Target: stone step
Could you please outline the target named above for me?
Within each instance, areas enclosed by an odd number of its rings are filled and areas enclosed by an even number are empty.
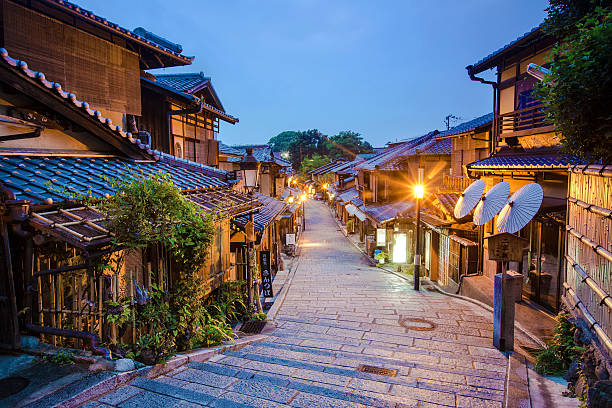
[[[249,407],[272,408],[283,408],[289,406],[278,401],[281,399],[287,402],[298,392],[293,391],[270,389],[270,387],[259,387],[255,384],[246,384],[236,379],[230,386],[224,389],[214,390],[218,392],[207,391],[208,386],[198,387],[198,391],[170,384],[164,381],[152,380],[140,377],[133,381],[131,386],[145,391],[119,404],[119,408],[145,407],[160,406],[171,407],[177,405],[182,401],[212,407],[244,408]],[[189,381],[181,381],[184,383]]]
[[[304,333],[290,335],[282,333],[277,329],[267,341],[270,342],[280,344],[292,345],[330,351],[340,351],[352,348],[367,348],[372,346],[363,342],[354,342],[348,345],[346,341],[334,341],[330,339],[321,340],[321,336],[304,334]],[[397,353],[416,354],[437,357],[441,360],[449,363],[462,361],[457,356],[462,354],[457,351],[453,351],[429,349],[424,345],[421,347],[410,346],[396,347],[390,347],[376,343],[374,349],[384,351]],[[507,363],[507,359],[502,355],[498,358],[494,358],[476,355],[470,355],[470,360],[485,366],[491,365],[492,371],[497,372],[505,372],[505,367]],[[471,351],[481,350],[488,350],[472,346]],[[463,356],[469,352],[464,350]]]
[[[230,386],[227,390],[246,395],[268,399],[268,400],[287,403],[293,406],[306,406],[352,407],[364,405],[385,408],[395,408],[399,402],[412,402],[417,403],[417,399],[411,400],[393,396],[346,387],[330,385],[320,382],[269,372],[264,372],[248,369],[233,369],[214,363],[189,363],[188,366],[194,369],[211,373],[218,373],[235,374],[239,380]],[[324,377],[332,376],[320,373]]]
[[[458,374],[450,374],[442,372],[431,373],[433,378],[425,379],[426,373],[419,371],[417,378],[411,376],[406,371],[395,377],[389,377],[361,372],[353,368],[348,369],[327,364],[318,364],[250,353],[227,351],[224,355],[229,357],[229,360],[219,359],[216,364],[227,364],[233,366],[237,370],[253,369],[275,375],[278,381],[293,381],[297,378],[314,381],[322,384],[331,383],[337,386],[350,386],[350,381],[367,382],[371,387],[380,388],[381,383],[403,387],[409,391],[411,387],[447,394],[451,393],[465,396],[498,400],[503,400],[503,390],[488,388],[495,384],[499,388],[497,382],[491,383],[490,379],[483,377],[483,381],[468,385],[465,378],[461,376],[463,382],[459,384],[456,378]]]
[[[469,367],[444,364],[437,361],[429,361],[429,364],[416,361],[409,361],[383,357],[374,357],[357,353],[343,352],[327,352],[323,350],[311,348],[295,346],[289,346],[275,343],[261,342],[242,349],[239,352],[252,352],[256,354],[282,356],[288,357],[287,353],[294,359],[301,361],[310,361],[324,364],[327,362],[339,367],[349,367],[356,368],[359,364],[380,365],[391,368],[396,368],[401,372],[404,367],[430,371],[434,379],[438,372],[449,374],[457,374],[494,379],[499,379],[500,385],[496,386],[495,389],[503,389],[503,375],[501,379],[499,372],[489,372],[486,370],[479,370]],[[423,359],[425,356],[414,355],[415,360],[419,358]],[[268,352],[264,351],[267,348],[273,349]]]

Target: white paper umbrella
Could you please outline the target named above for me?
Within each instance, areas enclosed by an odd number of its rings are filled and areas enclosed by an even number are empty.
[[[541,186],[536,183],[531,183],[524,186],[513,194],[501,211],[497,220],[497,228],[500,232],[515,233],[521,229],[535,216],[541,205],[543,198],[543,191]]]
[[[503,207],[506,203],[510,192],[510,184],[507,182],[500,182],[491,188],[481,199],[477,205],[474,214],[474,225],[483,225],[492,219]]]
[[[484,191],[485,185],[484,180],[479,179],[474,182],[467,187],[461,195],[455,206],[454,211],[454,215],[456,219],[460,219],[464,217],[470,213],[474,208],[480,199]]]

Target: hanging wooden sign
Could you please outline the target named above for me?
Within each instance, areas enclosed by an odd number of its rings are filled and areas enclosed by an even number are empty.
[[[514,261],[518,262],[522,260],[523,252],[529,241],[516,235],[504,232],[485,237],[488,241],[488,255],[490,260],[503,261]]]
[[[270,255],[270,251],[260,251],[260,265],[262,284],[262,288],[263,296],[269,298],[273,297],[272,279],[271,270]]]

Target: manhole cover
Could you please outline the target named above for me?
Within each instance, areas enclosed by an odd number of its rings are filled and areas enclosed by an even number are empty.
[[[30,382],[28,379],[21,377],[8,377],[0,380],[0,400],[6,398],[10,396],[18,393],[28,386]]]
[[[361,364],[357,368],[358,371],[366,373],[381,375],[392,377],[395,377],[397,373],[397,369],[390,369],[382,367],[366,365]]]
[[[244,333],[249,333],[256,334],[260,333],[263,329],[266,323],[265,321],[250,321],[243,323],[240,328],[240,331]]]
[[[430,321],[424,319],[418,318],[400,318],[399,323],[401,326],[407,329],[419,331],[430,331],[436,329],[436,324]]]

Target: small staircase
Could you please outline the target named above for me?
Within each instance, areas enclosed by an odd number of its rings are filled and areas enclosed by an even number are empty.
[[[139,377],[127,386],[123,386],[98,399],[98,403],[124,408],[139,407],[203,406],[220,407],[259,407],[264,408],[287,407],[360,407],[367,406],[396,408],[429,406],[434,407],[470,406],[470,402],[484,402],[489,404],[473,406],[501,407],[504,396],[503,372],[506,361],[484,355],[480,359],[484,368],[478,369],[451,351],[410,348],[410,355],[406,354],[400,359],[391,357],[399,348],[376,345],[372,350],[365,350],[356,340],[352,346],[345,339],[336,343],[328,340],[321,342],[320,333],[303,331],[298,335],[278,329],[264,341],[250,344],[237,351],[226,351],[205,362],[190,362],[166,375],[153,379]],[[398,372],[394,377],[359,371],[359,367],[364,365],[392,369],[387,371]],[[318,325],[312,325],[312,330],[317,330]]]

